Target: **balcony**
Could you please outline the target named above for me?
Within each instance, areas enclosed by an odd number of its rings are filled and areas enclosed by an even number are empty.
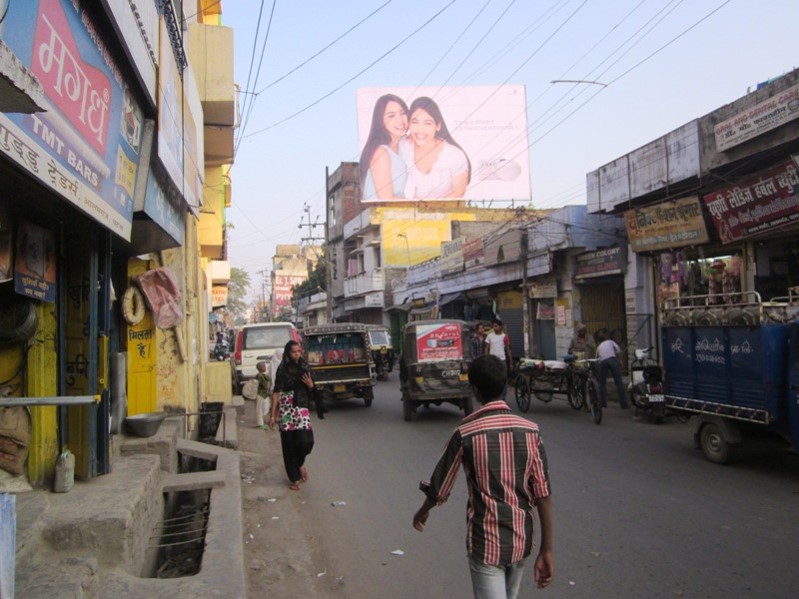
[[[233,77],[233,30],[228,27],[195,23],[190,25],[188,39],[189,57],[197,83],[204,114],[204,126],[205,160],[207,164],[219,165],[232,163],[234,154],[233,132],[236,121],[236,92]]]
[[[345,279],[345,286],[344,297],[349,298],[363,295],[375,292],[383,292],[385,289],[385,276],[383,270],[376,270],[371,272],[359,274]]]

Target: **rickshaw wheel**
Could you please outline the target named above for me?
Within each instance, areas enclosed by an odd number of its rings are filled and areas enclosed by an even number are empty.
[[[530,393],[529,384],[526,376],[522,375],[519,375],[516,380],[515,387],[515,397],[520,410],[525,413],[529,410],[530,404]]]

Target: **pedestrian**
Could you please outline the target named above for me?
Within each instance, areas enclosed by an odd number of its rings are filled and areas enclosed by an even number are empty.
[[[478,322],[474,325],[472,334],[470,338],[472,355],[473,360],[484,354],[485,331],[485,327],[482,322]]]
[[[475,599],[517,598],[524,566],[534,547],[534,507],[538,513],[540,528],[540,544],[534,567],[535,578],[538,588],[545,588],[553,580],[552,510],[547,459],[537,424],[511,413],[511,409],[500,397],[506,385],[507,371],[502,361],[491,355],[477,357],[471,365],[468,376],[472,391],[481,407],[466,417],[451,436],[430,480],[419,483],[426,498],[412,520],[414,528],[423,532],[431,509],[446,502],[453,488],[459,466],[463,466],[468,489],[466,546]]]
[[[575,327],[575,335],[571,341],[567,353],[575,355],[579,353],[584,354],[583,358],[594,358],[596,350],[596,344],[593,338],[589,335],[587,335],[587,329],[585,324],[577,323]]]
[[[608,371],[612,373],[618,396],[620,408],[624,410],[629,409],[625,393],[622,377],[621,363],[619,357],[621,350],[618,344],[613,339],[605,339],[597,345],[596,355],[598,362],[598,368],[599,390],[602,407],[607,407],[607,395],[606,382]]]
[[[315,391],[315,385],[309,368],[302,356],[302,347],[295,341],[289,341],[285,346],[281,363],[277,370],[274,382],[269,426],[272,430],[277,422],[280,431],[282,452],[285,468],[290,484],[290,489],[296,491],[300,489],[300,483],[308,481],[308,474],[304,464],[307,456],[311,453],[314,443],[313,431],[311,426],[309,406]]]
[[[492,322],[492,329],[485,338],[484,347],[484,353],[496,356],[506,364],[507,374],[509,378],[512,371],[512,358],[510,340],[508,336],[504,331],[504,327],[502,321],[498,318],[494,318]],[[507,386],[502,395],[503,401],[507,395]]]
[[[265,411],[271,413],[271,400],[269,403],[268,409],[265,407],[266,399],[270,397],[271,389],[271,379],[270,375],[266,373],[266,361],[259,361],[256,365],[257,374],[255,378],[258,383],[258,389],[256,399],[256,428],[265,429],[264,418]]]

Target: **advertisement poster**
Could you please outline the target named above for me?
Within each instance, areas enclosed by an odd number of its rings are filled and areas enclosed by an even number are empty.
[[[0,151],[47,187],[67,200],[125,240],[129,240],[132,220],[134,184],[139,164],[142,123],[142,112],[127,87],[116,62],[90,15],[78,1],[56,0],[29,0],[8,3],[2,27],[2,38],[22,63],[37,77],[44,91],[46,111],[32,114],[0,114]]]
[[[388,87],[359,89],[357,93],[357,113],[363,202],[446,201],[464,199],[531,200],[530,172],[525,89],[523,85],[500,85],[496,86],[430,87]]]
[[[55,238],[51,231],[26,222],[21,222],[18,229],[14,278],[16,293],[38,300],[53,303],[55,299],[56,265],[56,257]]]
[[[417,354],[419,362],[445,360],[450,359],[459,360],[463,355],[461,341],[461,326],[456,323],[420,325],[417,328]]]

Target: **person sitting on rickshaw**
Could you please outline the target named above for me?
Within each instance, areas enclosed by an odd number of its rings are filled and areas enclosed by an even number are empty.
[[[580,322],[575,327],[575,334],[568,348],[568,353],[575,355],[581,352],[585,358],[594,358],[596,350],[596,345],[594,340],[591,336],[587,334],[586,326]]]

